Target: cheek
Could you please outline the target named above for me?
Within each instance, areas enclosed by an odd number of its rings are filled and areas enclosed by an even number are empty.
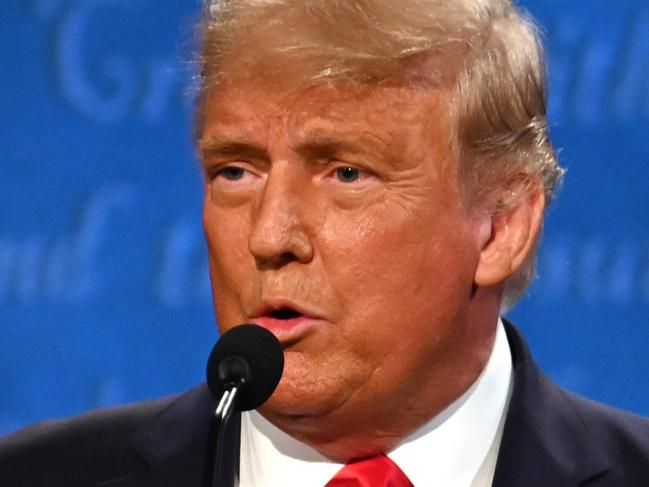
[[[384,212],[376,212],[361,220],[344,223],[333,217],[329,218],[322,232],[332,234],[328,242],[329,255],[322,256],[330,276],[348,315],[355,322],[356,329],[346,331],[365,340],[372,339],[374,346],[393,341],[395,332],[410,330],[415,334],[424,333],[433,336],[451,323],[469,299],[473,274],[472,269],[476,258],[470,250],[471,242],[458,229],[458,219],[440,218],[430,212],[420,211],[401,212],[395,209]]]
[[[427,235],[418,228],[416,215],[402,217],[398,212],[382,211],[378,208],[357,218],[350,214],[336,213],[330,215],[321,231],[321,249],[328,276],[335,281],[336,286],[344,289],[346,296],[372,294],[375,290],[379,296],[385,297],[391,289],[401,289],[400,295],[407,290],[400,286],[407,284],[409,288],[416,279],[422,264],[429,268],[435,264],[436,244],[431,239],[431,235]]]
[[[208,198],[205,203],[203,214],[203,226],[206,239],[215,310],[220,329],[222,324],[229,323],[232,317],[239,315],[238,305],[241,288],[240,283],[249,281],[250,266],[245,264],[251,259],[248,252],[247,233],[247,220],[238,215],[232,215],[232,209],[225,215],[213,206]]]
[[[203,226],[208,248],[210,260],[219,266],[231,266],[237,263],[244,264],[243,258],[248,254],[248,239],[250,231],[249,212],[247,206],[242,206],[238,208],[222,210],[207,197],[203,210]]]

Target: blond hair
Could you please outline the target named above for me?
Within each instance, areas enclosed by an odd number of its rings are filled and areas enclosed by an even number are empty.
[[[258,69],[280,69],[281,62],[300,65],[304,83],[335,82],[341,80],[370,83],[393,82],[436,85],[451,76],[453,95],[453,143],[459,162],[458,170],[464,199],[468,206],[492,198],[494,211],[504,211],[542,187],[547,201],[551,200],[563,174],[548,136],[546,112],[547,81],[543,49],[534,23],[508,0],[222,0],[210,6],[201,26],[201,90],[219,81],[223,62],[235,49],[251,48],[261,54]],[[534,254],[506,283],[503,304],[506,309],[520,297],[534,273]],[[262,44],[251,33],[260,31],[280,32]]]

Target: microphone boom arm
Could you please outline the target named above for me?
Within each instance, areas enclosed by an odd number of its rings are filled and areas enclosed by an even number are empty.
[[[216,438],[216,451],[214,467],[212,474],[211,487],[234,487],[234,465],[226,466],[224,463],[228,457],[223,450],[226,445],[225,436],[225,432],[232,416],[232,412],[235,408],[236,401],[239,390],[239,386],[234,384],[230,384],[225,388],[214,414],[212,421],[213,426],[212,433]]]

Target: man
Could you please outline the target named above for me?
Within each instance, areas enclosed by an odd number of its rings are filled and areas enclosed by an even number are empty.
[[[204,229],[208,245],[215,312],[221,333],[249,321],[270,329],[284,346],[285,369],[277,390],[258,411],[241,415],[240,431],[228,440],[241,446],[238,475],[240,486],[310,485],[591,486],[649,486],[649,422],[576,397],[557,388],[536,369],[517,330],[499,320],[500,312],[517,300],[533,272],[533,256],[545,209],[562,175],[546,132],[544,60],[534,26],[506,0],[352,0],[344,1],[234,0],[212,6],[203,24],[202,83],[197,113],[198,145],[205,173]],[[202,485],[213,402],[201,387],[182,396],[33,427],[0,442],[0,474],[12,485]]]

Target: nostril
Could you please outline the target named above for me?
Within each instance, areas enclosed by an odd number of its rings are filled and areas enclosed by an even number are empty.
[[[259,270],[274,269],[278,269],[286,265],[299,260],[294,253],[286,252],[276,256],[269,253],[263,254],[257,249],[251,249],[251,253],[255,256],[256,264]]]
[[[302,315],[298,312],[289,308],[282,308],[272,311],[270,314],[273,318],[282,320],[286,320],[298,317]]]

